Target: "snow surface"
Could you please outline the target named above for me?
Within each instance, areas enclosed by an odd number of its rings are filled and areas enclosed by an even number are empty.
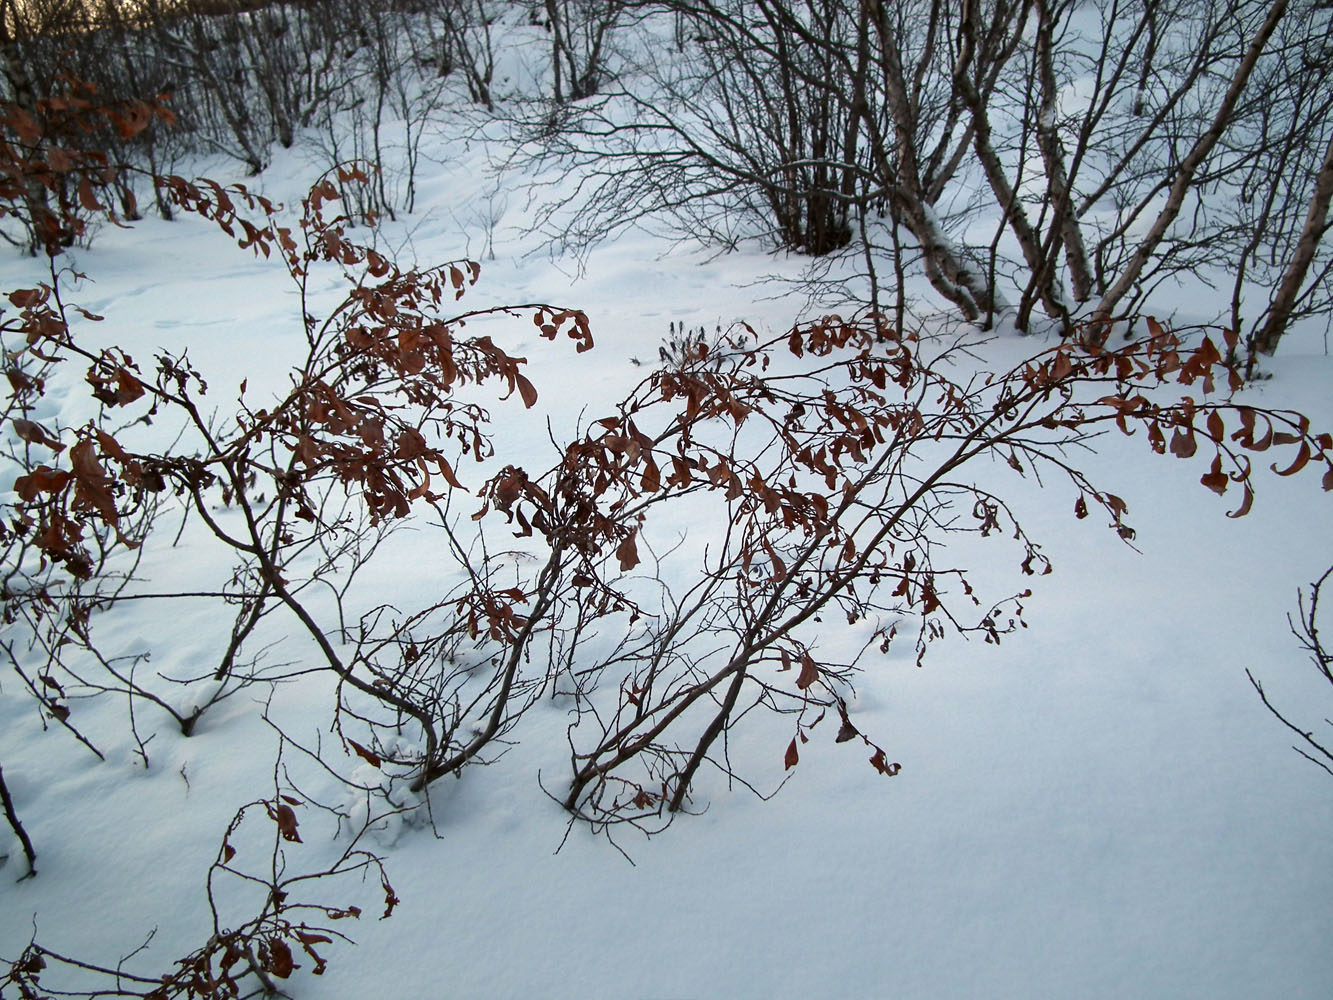
[[[1078,997],[1325,998],[1333,991],[1333,782],[1291,751],[1288,735],[1264,710],[1244,675],[1250,667],[1276,700],[1316,724],[1330,709],[1286,623],[1297,593],[1333,560],[1328,500],[1313,479],[1261,476],[1255,512],[1236,522],[1197,480],[1202,468],[1152,454],[1140,438],[1107,437],[1086,465],[1129,503],[1140,555],[1093,518],[1075,521],[1070,494],[1006,474],[1000,481],[1056,567],[1026,603],[1029,628],[995,647],[953,638],[937,644],[919,670],[908,652],[870,663],[858,683],[857,722],[904,765],[892,781],[874,774],[859,751],[816,735],[781,793],[767,802],[708,777],[699,796],[708,809],[653,839],[618,836],[633,865],[605,839],[568,824],[537,780],[560,781],[567,763],[562,705],[538,705],[509,755],[432,791],[434,826],[390,823],[370,835],[402,902],[390,920],[377,921],[376,884],[332,888],[329,901],[367,910],[345,928],[357,946],[327,946],[328,974],[291,980],[293,996],[333,1000],[370,998]],[[159,972],[203,942],[209,926],[202,881],[234,811],[271,793],[277,740],[248,691],[208,713],[191,739],[141,705],[150,766],[145,770],[127,730],[124,702],[75,703],[74,712],[109,758],[101,764],[57,727],[48,731],[12,672],[0,667],[0,759],[21,816],[39,851],[39,876],[15,884],[23,860],[15,837],[0,875],[0,956],[15,957],[33,935],[53,949],[111,965],[157,931],[133,968]],[[528,357],[541,400],[531,415],[497,402],[497,433],[540,468],[547,420],[558,435],[604,412],[643,376],[672,322],[710,328],[739,319],[780,332],[803,307],[799,286],[761,280],[775,274],[799,280],[802,262],[752,250],[721,257],[632,231],[590,253],[585,269],[540,255],[522,233],[525,199],[517,189],[489,202],[502,211],[487,260],[488,149],[440,134],[414,217],[384,227],[381,244],[426,262],[481,255],[482,282],[463,305],[544,300],[586,310],[598,346],[587,356],[540,339],[526,321],[493,332],[505,348]],[[245,377],[250,399],[283,386],[283,356],[299,338],[299,312],[281,267],[254,260],[205,223],[192,219],[105,230],[76,263],[94,279],[71,297],[108,320],[87,332],[142,355],[186,346],[225,407]],[[153,648],[150,670],[181,676],[210,671],[229,620],[205,600],[162,616],[149,600],[107,618],[104,635],[123,652]],[[1284,342],[1267,381],[1244,391],[1264,403],[1298,408],[1333,428],[1333,364],[1315,330]],[[205,549],[187,536],[179,547],[150,555],[141,574],[164,591],[218,571]],[[270,710],[292,736],[311,741],[328,726],[327,690],[280,688]],[[780,784],[788,728],[731,747],[741,769],[768,791]],[[441,584],[424,534],[406,535],[412,560],[373,580],[406,596]],[[266,194],[294,201],[315,172],[289,153],[259,179]],[[1043,343],[1007,335],[976,349],[981,364],[1005,369]],[[308,817],[302,850],[317,858],[342,849],[334,822]],[[0,261],[0,288],[40,279],[38,264],[8,256]],[[61,420],[79,423],[78,373],[70,373]],[[701,544],[716,524],[673,525]],[[337,795],[333,783],[310,778],[313,795]]]

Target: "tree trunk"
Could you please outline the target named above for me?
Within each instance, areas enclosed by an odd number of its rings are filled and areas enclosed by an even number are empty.
[[[1298,296],[1323,234],[1327,231],[1327,220],[1333,192],[1333,141],[1330,142],[1317,177],[1304,225],[1293,257],[1288,266],[1278,290],[1270,304],[1266,321],[1250,342],[1250,367],[1253,368],[1255,354],[1273,355],[1290,319]]]
[[[1073,205],[1071,186],[1064,160],[1063,148],[1055,128],[1057,91],[1052,54],[1054,27],[1048,0],[1037,0],[1036,7],[1039,17],[1036,39],[1036,47],[1042,98],[1036,126],[1037,140],[1048,178],[1049,194],[1053,212],[1052,233],[1057,233],[1064,250],[1075,300],[1081,303],[1092,298],[1093,280],[1086,249]]]
[[[971,322],[994,309],[996,302],[992,289],[962,260],[946,238],[935,214],[925,198],[916,148],[915,118],[898,53],[898,40],[888,26],[880,0],[863,0],[879,39],[884,72],[885,97],[892,117],[899,168],[894,170],[877,123],[867,108],[862,107],[862,119],[881,180],[886,190],[895,222],[903,222],[920,244],[927,278],[938,292],[958,307],[964,318]]]
[[[973,148],[1010,230],[1020,247],[1033,284],[1039,289],[1040,297],[1047,315],[1060,321],[1066,332],[1072,326],[1069,312],[1057,287],[1056,273],[1042,247],[1039,235],[1030,222],[1016,191],[1010,183],[991,138],[987,104],[969,76],[976,48],[979,25],[978,0],[965,0],[960,17],[960,38],[959,55],[954,64],[953,79],[955,90],[969,111],[972,123]],[[1019,12],[1015,7],[998,13],[1007,22]],[[1021,322],[1026,325],[1027,309],[1021,313]]]
[[[1094,321],[1089,328],[1090,342],[1100,345],[1106,341],[1114,309],[1129,292],[1180,211],[1197,171],[1212,151],[1230,122],[1235,108],[1267,43],[1288,9],[1288,0],[1276,0],[1248,49],[1209,127],[1198,139],[1177,170],[1164,207],[1115,283],[1103,296],[1093,314]]]

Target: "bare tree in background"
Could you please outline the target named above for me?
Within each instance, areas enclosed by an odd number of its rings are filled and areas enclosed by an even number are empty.
[[[447,76],[456,69],[462,72],[471,100],[493,111],[492,83],[494,78],[496,45],[492,29],[495,19],[484,0],[438,0],[425,5],[425,13],[432,27],[432,33],[437,50],[434,59],[439,76]]]
[[[593,240],[645,215],[667,213],[686,231],[725,246],[757,230],[782,247],[820,256],[856,243],[876,288],[881,269],[901,279],[916,260],[936,293],[969,321],[988,325],[1002,312],[1022,331],[1039,321],[1067,333],[1095,318],[1095,338],[1144,310],[1162,283],[1201,282],[1232,289],[1230,325],[1244,334],[1252,353],[1271,353],[1292,319],[1333,312],[1329,256],[1323,242],[1333,190],[1333,64],[1329,50],[1330,6],[1317,0],[994,0],[833,3],[816,0],[644,0],[634,10],[670,18],[676,48],[647,55],[649,86],[611,94],[566,116],[544,150],[587,171],[574,199],[570,240]],[[555,212],[547,220],[561,227],[572,215]]]
[[[114,0],[1,0],[0,52],[5,88],[17,106],[36,107],[63,66],[115,100],[168,91],[181,128],[169,135],[155,125],[125,142],[109,138],[108,159],[122,167],[123,214],[134,215],[135,169],[155,173],[185,152],[221,151],[258,173],[275,145],[291,145],[305,129],[329,162],[365,158],[381,167],[366,211],[413,210],[419,146],[456,70],[471,100],[493,112],[499,23],[543,29],[546,99],[499,110],[522,124],[562,186],[533,222],[565,246],[582,248],[639,219],[666,220],[682,236],[726,248],[753,236],[813,257],[855,254],[874,310],[891,287],[898,327],[905,312],[904,283],[915,272],[965,321],[1104,338],[1149,308],[1164,284],[1217,290],[1218,319],[1239,333],[1252,370],[1295,321],[1333,316],[1333,259],[1326,242],[1333,185],[1333,8],[1324,0],[908,0],[543,0],[520,7],[491,0],[356,0],[345,4],[145,1],[132,21]],[[36,202],[25,218],[46,219]]]
[[[610,46],[614,32],[621,22],[626,6],[623,0],[544,0],[544,7],[551,39],[551,60],[553,75],[553,96],[557,104],[584,99],[598,92],[605,83],[608,75]]]

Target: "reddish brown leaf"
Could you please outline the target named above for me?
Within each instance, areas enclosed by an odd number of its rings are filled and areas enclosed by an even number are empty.
[[[1161,454],[1165,453],[1165,439],[1159,424],[1154,420],[1148,424],[1148,436],[1150,445],[1156,453]]]
[[[1234,511],[1228,512],[1227,517],[1238,518],[1244,516],[1249,513],[1253,505],[1254,497],[1254,492],[1248,480],[1242,483],[1243,493],[1241,505]]]
[[[785,753],[784,760],[784,770],[788,770],[795,766],[799,761],[799,755],[797,747],[797,741],[793,737]]]
[[[1197,445],[1192,427],[1177,427],[1173,434],[1170,446],[1171,453],[1181,458],[1190,458],[1197,452]]]
[[[892,777],[897,775],[901,769],[901,765],[895,762],[892,763],[888,762],[883,750],[877,748],[875,752],[870,759],[870,763],[874,766],[879,773]]]
[[[23,501],[30,502],[40,493],[57,493],[72,479],[69,471],[53,469],[45,465],[40,465],[27,475],[18,477],[13,487]]]
[[[273,817],[279,829],[283,840],[300,843],[301,839],[297,830],[298,823],[293,809],[285,803],[278,803],[273,810]]]
[[[43,129],[32,116],[22,109],[16,106],[11,106],[8,111],[8,119],[7,124],[13,127],[22,141],[28,144],[35,144],[43,138]]]
[[[73,169],[74,161],[68,152],[56,146],[49,146],[46,151],[47,164],[57,173],[67,173]]]
[[[293,957],[290,947],[281,938],[273,937],[267,943],[267,960],[264,964],[265,969],[275,977],[284,979],[289,978],[293,971],[299,967],[294,964]]]
[[[933,575],[928,574],[921,587],[922,614],[928,615],[942,606],[937,594],[933,586]]]
[[[311,970],[312,975],[322,975],[327,967],[327,962],[314,949],[315,944],[332,942],[332,938],[325,935],[312,933],[297,929],[294,934],[301,943],[303,951],[312,958],[316,963]]]
[[[94,432],[103,455],[123,464],[128,464],[130,460],[129,456],[114,437],[99,429]]]
[[[515,380],[517,387],[526,408],[531,408],[536,402],[538,398],[538,394],[535,388],[532,384],[524,375],[516,373]]]
[[[798,689],[805,690],[819,679],[819,670],[808,652],[802,654],[801,663],[801,671],[796,682]]]
[[[57,454],[64,450],[65,446],[44,427],[38,423],[21,418],[15,418],[12,422],[15,431],[22,440],[32,444],[38,444],[48,448]]]
[[[1227,490],[1229,483],[1228,478],[1222,470],[1221,456],[1215,456],[1210,471],[1201,478],[1200,482],[1218,495],[1223,495]]]
[[[1290,476],[1295,474],[1305,467],[1308,463],[1311,457],[1310,447],[1308,441],[1302,440],[1300,449],[1297,456],[1288,467],[1282,470],[1278,470],[1276,464],[1272,465],[1273,470],[1280,476]]]
[[[347,738],[347,742],[355,753],[375,768],[380,768],[382,764],[382,760],[375,754],[360,744],[353,740]]]
[[[650,493],[657,492],[660,488],[661,478],[659,468],[650,455],[645,455],[645,468],[640,480],[640,489],[644,492]]]
[[[125,405],[138,399],[145,394],[145,390],[141,382],[126,369],[122,367],[117,370],[116,402],[120,405]]]
[[[78,185],[78,191],[79,199],[84,209],[91,212],[98,212],[103,211],[103,207],[98,201],[88,178],[85,176],[80,178]]]
[[[380,919],[386,919],[390,917],[395,908],[401,901],[394,891],[386,876],[381,874],[382,887],[384,891],[386,908]]]
[[[615,553],[619,561],[621,572],[627,572],[635,567],[640,562],[635,539],[637,532],[636,528],[630,532],[616,549]]]
[[[417,429],[409,427],[403,429],[396,438],[395,445],[395,457],[411,460],[427,454],[428,446],[426,439]]]
[[[70,459],[75,479],[75,489],[74,508],[79,509],[95,509],[105,524],[115,525],[120,517],[110,490],[113,482],[98,461],[93,443],[88,440],[81,440],[70,449]]]
[[[511,505],[522,496],[523,487],[526,482],[526,475],[520,470],[513,470],[498,481],[494,489],[494,495],[497,503],[503,509],[508,510]]]
[[[30,308],[45,301],[48,293],[42,289],[18,289],[9,293],[8,297],[12,304],[19,308]]]
[[[375,277],[381,277],[387,274],[390,270],[390,266],[389,262],[374,250],[367,250],[366,261],[371,275]]]
[[[40,546],[49,552],[62,553],[68,553],[72,551],[71,544],[78,541],[82,533],[79,527],[62,516],[56,515],[46,527],[39,539]]]
[[[458,480],[452,467],[447,460],[440,456],[436,456],[435,460],[443,477],[450,486],[457,489],[463,489],[462,485]]]

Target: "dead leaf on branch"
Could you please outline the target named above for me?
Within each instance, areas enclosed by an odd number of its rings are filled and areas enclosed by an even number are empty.
[[[294,810],[283,801],[276,804],[266,803],[270,815],[277,825],[283,840],[290,842],[302,843],[297,829],[298,824]]]
[[[29,473],[16,479],[13,489],[25,503],[34,501],[40,493],[57,493],[65,487],[72,477],[68,470],[57,470],[45,465],[40,465]]]
[[[369,764],[376,768],[382,767],[382,761],[380,757],[357,742],[348,738],[347,742],[355,753]]]
[[[875,752],[870,759],[870,762],[878,772],[886,776],[892,777],[897,775],[901,769],[901,765],[896,762],[889,763],[883,750],[877,748]]]
[[[819,672],[817,666],[808,652],[803,652],[801,659],[801,670],[795,685],[801,690],[806,690],[819,679]]]
[[[632,529],[617,548],[615,554],[619,561],[620,572],[627,572],[635,567],[640,561],[635,540],[637,529]]]
[[[293,971],[300,967],[295,965],[291,949],[284,940],[275,936],[266,943],[263,965],[266,971],[278,978],[285,979],[290,977]]]

